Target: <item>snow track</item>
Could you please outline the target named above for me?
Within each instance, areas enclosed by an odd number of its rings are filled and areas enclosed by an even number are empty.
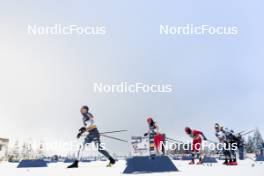
[[[117,164],[110,168],[105,167],[108,161],[98,161],[87,163],[80,163],[80,167],[76,169],[66,169],[66,166],[70,163],[60,163],[62,162],[48,164],[48,167],[40,168],[16,168],[17,163],[7,163],[9,162],[0,163],[0,175],[7,176],[16,176],[14,175],[23,176],[81,176],[94,175],[107,176],[114,175],[112,176],[123,175],[142,175],[146,176],[150,175],[165,176],[201,176],[199,175],[206,176],[262,176],[264,172],[264,163],[258,162],[253,166],[254,162],[248,159],[243,161],[240,161],[238,166],[225,166],[220,164],[222,161],[216,164],[208,165],[188,165],[188,161],[184,161],[178,160],[173,161],[176,166],[180,171],[178,172],[155,173],[149,174],[122,174],[122,173],[126,166],[126,161],[122,160],[117,162]]]

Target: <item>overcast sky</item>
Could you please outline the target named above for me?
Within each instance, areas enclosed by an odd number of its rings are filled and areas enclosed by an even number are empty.
[[[250,130],[257,127],[264,133],[264,123],[263,119],[264,109],[264,88],[263,13],[263,1],[259,0],[245,1],[237,1],[223,0],[218,2],[190,0],[182,1],[134,1],[130,3],[123,1],[71,1],[57,2],[51,0],[42,2],[28,1],[10,1],[0,3],[0,137],[14,138],[21,137],[31,137],[35,139],[68,141],[75,139],[76,132],[82,126],[78,107],[85,104],[89,105],[92,113],[96,116],[96,121],[100,131],[126,129],[130,131],[115,136],[129,139],[131,135],[142,135],[147,130],[146,117],[152,115],[158,122],[162,131],[170,137],[183,140],[188,139],[184,132],[185,125],[204,131],[208,138],[215,140],[213,129],[214,123],[218,122],[237,131]],[[160,24],[180,25],[189,24],[205,24],[225,26],[229,25],[239,27],[239,34],[231,36],[160,36],[159,31]],[[48,36],[36,36],[28,35],[26,27],[30,25],[76,24],[81,26],[98,25],[106,26],[107,34],[99,37],[91,36],[66,35]],[[93,92],[93,83],[98,82],[110,84],[120,83],[122,80],[131,83],[141,82],[149,84],[171,84],[173,88],[172,93],[142,94],[101,94]],[[128,145],[107,139],[103,139],[112,151],[127,153]]]

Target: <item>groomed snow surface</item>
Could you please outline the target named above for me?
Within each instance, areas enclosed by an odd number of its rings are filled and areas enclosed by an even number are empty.
[[[167,176],[173,176],[171,175],[180,176],[262,176],[264,172],[264,162],[255,162],[249,159],[245,159],[247,160],[239,161],[239,166],[225,166],[220,163],[224,162],[219,160],[217,164],[207,165],[208,164],[200,165],[189,165],[187,161],[177,160],[173,161],[175,165],[179,170],[179,172],[150,173],[144,174],[122,174],[126,166],[126,161],[122,160],[118,161],[115,165],[108,169],[106,166],[108,162],[106,161],[97,161],[86,163],[80,163],[80,168],[68,169],[65,167],[71,163],[63,163],[61,162],[48,164],[48,167],[38,168],[15,168],[19,163],[12,163],[4,162],[0,163],[0,175],[3,176],[87,176],[91,175],[96,176],[106,176],[129,175],[142,175],[146,176],[150,175]]]

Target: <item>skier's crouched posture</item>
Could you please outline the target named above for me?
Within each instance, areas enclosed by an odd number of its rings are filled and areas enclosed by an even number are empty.
[[[202,143],[202,139],[207,140],[207,139],[203,133],[203,132],[197,130],[193,130],[188,127],[186,127],[185,130],[186,134],[187,134],[193,139],[192,144],[192,159],[190,163],[188,164],[195,164],[195,156],[196,154],[198,159],[199,157],[199,162],[196,164],[201,164],[203,163],[203,159],[201,155],[201,151],[200,153]]]
[[[88,106],[82,106],[80,111],[83,117],[82,118],[84,127],[80,128],[78,135],[77,133],[77,138],[80,138],[83,133],[88,132],[88,134],[85,138],[83,144],[83,146],[92,142],[94,142],[98,148],[98,151],[102,154],[107,158],[108,158],[110,162],[109,163],[107,166],[108,167],[113,166],[111,165],[115,164],[115,161],[109,153],[101,147],[100,136],[100,134],[97,128],[94,120],[94,116],[90,113],[89,114],[89,110]],[[81,159],[81,155],[83,148],[80,148],[78,152],[77,158],[74,162],[74,163],[67,167],[70,168],[74,168],[78,167],[79,160]]]
[[[235,135],[233,131],[231,129],[230,131],[226,129],[224,130],[223,126],[222,128],[217,122],[215,125],[215,134],[216,136],[219,140],[219,142],[225,144],[225,147],[223,148],[223,152],[225,159],[224,163],[222,164],[229,165],[237,165],[236,152],[231,146],[237,146],[239,140]]]

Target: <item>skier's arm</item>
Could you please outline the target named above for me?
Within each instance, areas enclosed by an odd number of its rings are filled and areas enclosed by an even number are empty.
[[[156,124],[155,123],[156,133],[159,134],[159,126]]]
[[[144,132],[144,136],[147,136],[150,132],[150,130],[148,130],[145,134]]]
[[[207,140],[206,136],[202,133],[204,132],[201,132],[201,134],[204,140]]]
[[[82,127],[79,129],[79,133],[77,134],[77,138],[80,138],[82,134],[86,131],[86,127]]]

